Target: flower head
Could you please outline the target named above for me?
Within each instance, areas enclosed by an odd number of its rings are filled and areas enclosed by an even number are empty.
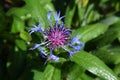
[[[41,29],[41,24],[38,24],[38,26],[32,25],[35,27],[33,28],[32,28],[29,30],[30,34],[35,33],[33,32],[38,32],[42,33],[45,40],[46,41],[40,44],[35,44],[32,49],[31,47],[30,50],[35,50],[33,49],[39,48],[40,52],[40,54],[43,58],[47,58],[48,55],[50,59],[55,61],[57,62],[59,61],[59,57],[55,56],[52,52],[55,48],[61,47],[62,48],[68,52],[70,57],[72,57],[73,54],[79,51],[84,47],[84,43],[80,41],[79,42],[79,38],[77,36],[71,39],[70,37],[72,32],[72,30],[68,28],[65,28],[64,24],[63,22],[59,23],[62,18],[64,18],[64,16],[60,17],[60,12],[59,12],[54,15],[54,16],[56,23],[54,25],[50,25],[49,28],[44,31]],[[47,48],[49,47],[50,51],[49,55],[48,53],[47,55],[43,49],[42,49],[41,45],[49,46]],[[50,12],[52,11],[48,12],[47,17],[50,23],[52,23],[51,18],[51,16],[52,12]],[[70,47],[74,49],[70,50],[69,48],[66,47]]]
[[[71,30],[66,28],[65,29],[63,24],[57,24],[59,25],[54,25],[54,27],[50,27],[50,29],[45,32],[45,34],[47,37],[47,42],[51,43],[50,44],[50,48],[54,48],[53,49],[59,46],[60,46],[64,45],[68,43],[68,39],[69,40],[71,39],[69,38],[71,34]]]

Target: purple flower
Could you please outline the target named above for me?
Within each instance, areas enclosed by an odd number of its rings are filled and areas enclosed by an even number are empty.
[[[50,59],[56,61],[54,62],[59,62],[59,57],[58,57],[52,53],[54,49],[58,48],[59,47],[60,47],[67,51],[68,52],[70,57],[77,52],[78,52],[84,47],[84,43],[80,41],[78,36],[75,36],[75,37],[71,39],[70,37],[72,32],[72,30],[68,28],[65,28],[64,24],[63,22],[59,23],[58,23],[63,17],[64,19],[64,16],[60,17],[60,12],[59,12],[55,14],[54,17],[56,22],[55,24],[50,26],[49,28],[44,31],[41,29],[41,25],[39,22],[38,26],[35,26],[35,24],[33,29],[32,27],[29,31],[30,35],[31,34],[35,32],[39,32],[43,34],[43,37],[45,40],[46,41],[40,44],[35,44],[32,49],[31,47],[30,50],[35,50],[33,49],[39,48],[41,57],[46,58],[48,58],[48,55]],[[49,48],[50,52],[49,54],[46,54],[42,47],[40,46],[43,45],[41,46],[45,45],[44,48]],[[51,18],[51,14],[54,12],[49,11],[51,12],[48,12],[47,16],[48,20],[50,23],[52,22],[50,18]],[[72,49],[72,50],[70,49],[71,47]]]
[[[55,25],[54,27],[50,27],[50,29],[45,32],[46,37],[47,35],[47,40],[45,41],[49,42],[50,46],[50,48],[54,49],[55,48],[59,46],[60,46],[64,45],[68,43],[68,39],[69,40],[71,39],[69,38],[71,33],[71,30],[66,28],[64,28],[64,26],[62,27],[60,26],[64,24],[58,24],[57,26]]]

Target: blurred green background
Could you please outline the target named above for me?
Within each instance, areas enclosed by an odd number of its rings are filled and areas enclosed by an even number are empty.
[[[120,0],[0,0],[0,80],[120,80]],[[39,22],[43,23],[42,24],[42,28],[44,29],[48,27],[49,25],[46,15],[48,11],[61,11],[61,15],[66,17],[62,20],[65,22],[65,26],[72,29],[73,31],[72,37],[73,36],[78,35],[80,39],[81,35],[82,36],[81,41],[85,43],[85,46],[83,50],[75,54],[71,59],[71,60],[67,57],[65,56],[69,54],[63,50],[58,50],[57,54],[61,57],[62,61],[57,63],[55,62],[48,62],[45,66],[44,64],[45,60],[40,57],[39,53],[40,52],[36,50],[34,51],[29,51],[30,46],[36,42],[40,43],[41,42],[41,38],[39,33],[36,33],[31,36],[29,35],[28,30],[28,29],[32,27],[33,24],[37,24]]]

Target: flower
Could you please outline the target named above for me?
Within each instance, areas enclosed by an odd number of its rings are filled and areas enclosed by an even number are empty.
[[[53,54],[53,50],[59,47],[60,47],[67,51],[68,52],[70,57],[72,57],[73,54],[80,51],[84,46],[84,43],[79,40],[78,36],[75,36],[75,37],[71,39],[70,37],[72,32],[72,30],[68,28],[65,28],[64,22],[59,23],[64,16],[60,17],[60,12],[59,12],[54,15],[55,23],[54,25],[50,25],[48,29],[44,30],[42,30],[41,26],[42,27],[41,23],[38,24],[38,26],[34,25],[32,26],[34,27],[29,30],[30,35],[35,32],[40,32],[45,40],[45,42],[43,42],[40,44],[35,43],[35,45],[31,48],[29,49],[31,50],[35,50],[33,49],[39,48],[41,57],[43,58],[47,58],[49,57],[50,59],[56,61],[54,62],[59,62],[59,57]],[[52,23],[51,18],[51,14],[53,13],[51,10],[49,13],[48,11],[47,17],[49,22]],[[42,46],[45,45],[43,46],[50,49],[50,53],[48,54],[47,55],[41,46]],[[70,49],[69,48],[69,47],[73,49],[72,50]]]

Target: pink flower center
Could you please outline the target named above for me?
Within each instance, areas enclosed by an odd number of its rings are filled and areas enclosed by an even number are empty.
[[[56,30],[55,30],[49,33],[48,38],[50,42],[51,40],[51,43],[53,47],[63,45],[66,43],[68,38],[64,35],[64,32],[58,29]]]

